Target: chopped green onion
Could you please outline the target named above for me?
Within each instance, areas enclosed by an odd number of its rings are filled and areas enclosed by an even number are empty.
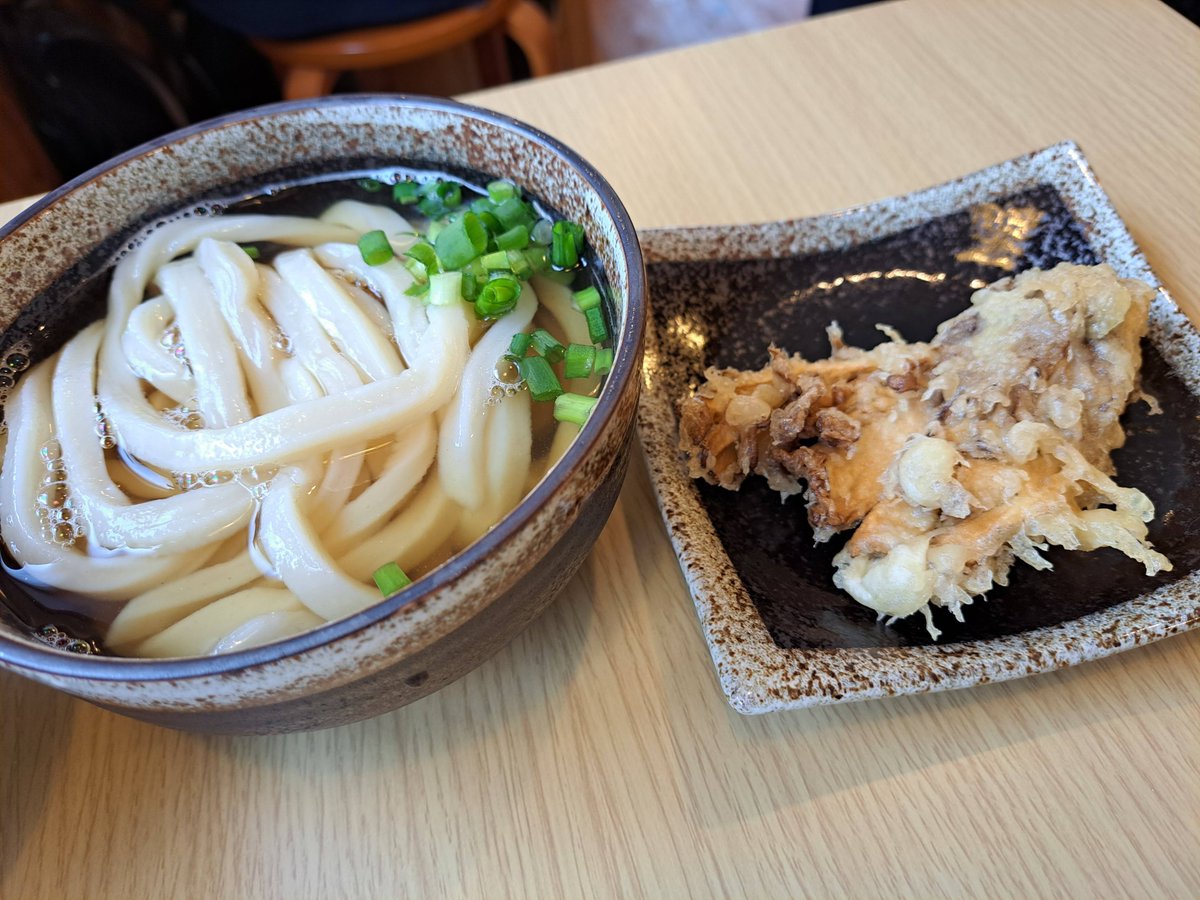
[[[535,224],[531,230],[531,239],[534,243],[542,245],[549,245],[552,243],[553,229],[553,223],[547,219],[541,219]]]
[[[533,273],[533,269],[526,257],[520,250],[508,250],[506,253],[510,269],[519,277],[526,280],[531,277]]]
[[[422,186],[422,196],[417,206],[421,212],[430,218],[440,217],[459,205],[462,199],[461,192],[461,186],[455,183],[438,180]]]
[[[394,251],[385,234],[382,230],[373,230],[362,235],[357,243],[363,259],[368,265],[377,266],[387,262],[394,257]]]
[[[482,258],[477,258],[472,260],[466,265],[461,268],[465,279],[473,279],[482,284],[487,282],[492,274],[482,263]]]
[[[493,212],[484,210],[486,211],[477,212],[481,222],[488,231],[493,234],[499,233],[504,230],[502,225]]]
[[[532,334],[532,340],[535,351],[551,363],[556,363],[562,360],[565,354],[565,348],[554,336],[544,329],[537,329]]]
[[[463,280],[461,272],[444,272],[432,276],[429,283],[430,289],[429,303],[434,306],[449,306],[462,299],[462,288]]]
[[[405,252],[406,256],[420,263],[428,270],[435,272],[440,271],[440,264],[434,246],[424,241],[418,241],[410,246]]]
[[[519,197],[519,190],[513,182],[505,180],[497,180],[490,182],[487,186],[487,191],[490,198],[494,202],[499,203],[510,198]]]
[[[608,330],[603,315],[603,310],[598,306],[590,308],[584,312],[588,327],[589,337],[593,343],[598,344],[603,343],[608,337]]]
[[[380,191],[384,186],[384,184],[376,179],[372,178],[363,178],[358,181],[358,186],[363,190],[374,193]]]
[[[554,266],[560,269],[572,269],[578,264],[583,242],[583,229],[578,224],[564,220],[554,223],[552,230],[551,259]]]
[[[562,394],[563,390],[548,361],[540,356],[528,356],[518,360],[517,364],[522,377],[529,388],[532,399],[539,402],[553,399]]]
[[[571,393],[563,393],[555,398],[554,405],[554,418],[561,422],[570,422],[582,427],[586,421],[597,402],[597,398]]]
[[[596,348],[591,345],[570,343],[565,350],[563,376],[569,379],[588,377],[592,372],[596,355]]]
[[[450,223],[438,233],[435,243],[436,251],[442,265],[445,269],[456,269],[465,265],[484,251],[487,245],[487,234],[478,216],[472,212],[467,212]]]
[[[598,291],[594,286],[590,286],[573,294],[576,303],[581,312],[585,312],[600,305],[601,299]]]
[[[507,230],[495,236],[497,245],[501,250],[521,250],[529,244],[529,231],[526,225],[518,224]]]
[[[500,276],[491,279],[481,287],[475,301],[476,316],[483,319],[496,318],[512,310],[517,304],[521,291],[521,284],[517,279],[507,276]]]
[[[529,333],[520,332],[513,335],[509,350],[510,355],[519,359],[525,356],[532,342],[532,337]]]
[[[481,256],[480,261],[485,268],[493,271],[500,270],[511,271],[511,264],[507,252],[501,250]]]
[[[595,360],[593,368],[593,374],[600,376],[608,373],[612,369],[614,355],[612,348],[598,348],[596,351]]]
[[[261,255],[258,247],[252,245],[242,246],[243,250],[250,259],[254,260],[258,260]]]
[[[484,213],[493,213],[495,208],[495,203],[485,197],[481,197],[474,200],[470,203],[470,209],[477,214],[481,215]]]
[[[411,180],[407,180],[394,183],[392,193],[393,201],[403,205],[412,205],[419,201],[421,193],[421,187],[418,183]]]
[[[394,562],[390,562],[374,571],[373,578],[379,589],[384,596],[390,596],[412,583],[412,579]]]
[[[535,272],[540,272],[548,268],[549,264],[549,257],[545,247],[535,246],[521,252],[530,268]]]
[[[462,299],[473,304],[477,298],[481,288],[479,281],[472,277],[467,276],[464,274],[460,288]]]
[[[531,226],[533,222],[533,216],[530,211],[530,206],[516,197],[512,197],[498,204],[495,210],[495,216],[502,224],[505,229],[510,229],[517,225]]]
[[[429,281],[427,277],[422,280],[414,280],[412,284],[405,289],[405,294],[409,296],[424,296],[429,290]]]

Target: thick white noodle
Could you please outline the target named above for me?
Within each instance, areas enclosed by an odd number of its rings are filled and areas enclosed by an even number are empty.
[[[342,569],[353,578],[361,580],[368,578],[381,566],[393,561],[398,563],[403,570],[410,573],[448,540],[459,519],[460,507],[447,497],[438,478],[429,477],[413,499],[389,524],[361,542],[353,549],[338,560]]]
[[[426,475],[435,458],[437,443],[437,430],[432,416],[396,438],[394,449],[382,470],[361,494],[345,505],[322,533],[330,536],[325,540],[328,551],[335,557],[347,551],[386,521],[409,496]]]
[[[320,220],[326,223],[345,226],[352,230],[357,236],[375,230],[382,230],[397,254],[402,254],[418,239],[414,227],[391,207],[346,200],[335,203],[321,215]]]
[[[319,388],[318,394],[334,395],[363,384],[362,376],[354,366],[340,354],[316,317],[290,287],[272,270],[261,266],[264,304],[288,336],[294,361],[311,374]]]
[[[270,412],[251,421],[224,429],[180,430],[169,425],[140,395],[130,396],[101,374],[100,400],[113,419],[121,421],[121,442],[135,457],[170,471],[201,472],[217,468],[231,469],[292,461],[328,452],[338,446],[365,442],[374,436],[396,431],[440,408],[454,395],[467,355],[467,309],[465,304],[430,309],[431,325],[415,365],[396,376],[351,389],[335,397],[327,396]]]
[[[381,600],[379,592],[374,586],[369,587],[346,573],[321,545],[318,535],[309,519],[309,505],[305,501],[319,475],[315,466],[290,466],[280,471],[273,480],[260,514],[259,542],[279,577],[304,605],[321,617],[332,620],[352,614]]]
[[[122,653],[130,651],[141,641],[175,623],[215,599],[227,595],[259,578],[261,574],[246,550],[233,559],[212,565],[159,586],[132,598],[121,610],[113,621],[107,633],[105,642],[109,649]]]
[[[525,284],[514,309],[499,319],[476,343],[464,369],[460,389],[442,419],[439,441],[438,462],[443,489],[449,497],[466,509],[479,509],[486,501],[486,471],[477,463],[480,455],[489,451],[490,446],[485,437],[496,399],[491,393],[497,382],[496,370],[514,335],[527,327],[537,309],[537,297],[532,288]]]
[[[485,457],[486,493],[484,502],[475,509],[464,509],[461,521],[455,533],[457,546],[466,546],[484,534],[509,510],[515,507],[523,494],[530,468],[532,451],[531,398],[526,390],[511,396],[507,396],[488,410]]]
[[[51,562],[62,557],[65,551],[42,537],[42,523],[37,519],[38,497],[46,470],[40,455],[42,447],[54,437],[51,416],[51,378],[57,357],[52,357],[35,366],[22,377],[8,399],[5,409],[8,440],[5,447],[3,467],[0,471],[0,529],[11,552],[17,562],[24,564]]]
[[[186,402],[194,402],[208,427],[226,427],[254,418],[238,356],[238,349],[222,316],[211,284],[198,263],[193,260],[183,260],[164,266],[157,274],[156,281],[171,303],[193,380],[194,396]]]
[[[381,380],[400,374],[404,368],[397,349],[350,297],[345,284],[322,267],[309,250],[286,251],[275,258],[274,267],[281,277],[305,303],[340,349],[371,380]]]
[[[136,655],[157,658],[206,655],[212,652],[215,646],[248,620],[276,612],[298,611],[302,609],[291,592],[279,588],[263,587],[251,587],[206,605],[158,634],[141,643],[137,648]]]
[[[208,652],[213,655],[251,648],[307,631],[323,623],[322,619],[298,603],[294,609],[281,609],[261,614],[249,619],[218,640]]]
[[[420,299],[404,293],[413,283],[413,277],[396,258],[380,265],[370,266],[364,261],[358,247],[351,244],[329,243],[318,246],[314,252],[323,265],[344,271],[356,280],[364,284],[383,299],[391,318],[394,337],[407,364],[411,366],[416,356],[420,339],[428,327],[429,321],[425,305]]]
[[[156,500],[133,504],[109,477],[103,451],[94,430],[96,420],[93,405],[94,362],[102,333],[102,323],[96,322],[84,329],[63,348],[55,368],[53,385],[55,430],[68,476],[69,494],[80,516],[89,524],[88,543],[109,549],[140,549],[175,552],[197,549],[224,538],[246,526],[254,509],[253,497],[245,487],[234,482],[208,486]]]
[[[260,414],[285,407],[290,403],[282,370],[285,354],[279,344],[277,328],[263,309],[258,298],[260,285],[257,266],[236,244],[209,238],[199,242],[194,255],[212,285],[217,303],[236,344],[256,410]]]
[[[174,312],[168,299],[164,297],[156,297],[147,300],[135,308],[129,318],[128,325],[122,336],[122,348],[131,371],[171,398],[177,404],[186,404],[195,392],[191,376],[183,361],[161,344],[161,337],[174,319]]]

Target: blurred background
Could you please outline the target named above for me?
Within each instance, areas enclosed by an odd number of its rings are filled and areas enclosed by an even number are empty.
[[[449,95],[767,28],[865,4],[873,0],[333,0],[0,0],[0,202],[43,192],[133,146],[186,124],[262,103],[347,91],[402,92]],[[1200,0],[1165,0],[1195,22]]]

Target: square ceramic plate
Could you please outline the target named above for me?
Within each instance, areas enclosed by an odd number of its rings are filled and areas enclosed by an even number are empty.
[[[1153,304],[1143,370],[1143,387],[1159,399],[1165,413],[1152,417],[1140,402],[1126,412],[1127,445],[1115,454],[1120,482],[1145,490],[1157,508],[1149,539],[1174,562],[1174,571],[1152,578],[1116,550],[1050,553],[1052,573],[1015,564],[1008,584],[967,608],[963,624],[936,609],[940,640],[932,641],[920,615],[890,625],[834,587],[832,559],[845,538],[815,546],[800,497],[783,504],[761,479],[752,478],[736,493],[688,479],[676,448],[676,399],[694,388],[708,365],[758,368],[770,343],[815,359],[829,354],[824,328],[836,318],[850,344],[869,348],[883,339],[874,324],[889,323],[910,340],[930,340],[938,323],[967,307],[973,290],[1017,270],[1066,262],[1111,264],[1119,274],[1158,283],[1077,146],[1066,142],[924,191],[833,214],[769,224],[644,232],[641,239],[647,262],[651,303],[640,430],[662,512],[690,589],[724,690],[735,709],[749,713],[960,687],[1032,674],[1093,659],[1194,627],[1200,618],[1200,336],[1161,288]]]

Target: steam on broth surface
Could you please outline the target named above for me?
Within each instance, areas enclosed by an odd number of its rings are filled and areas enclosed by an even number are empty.
[[[506,181],[478,193],[451,179],[396,170],[352,182],[313,184],[250,200],[220,215],[180,218],[148,232],[113,268],[106,317],[85,327],[56,353],[23,371],[5,406],[6,440],[0,478],[0,508],[8,585],[19,585],[34,604],[6,595],[48,642],[82,652],[161,657],[219,653],[269,642],[357,612],[404,587],[486,532],[540,479],[579,431],[611,361],[607,323],[577,225],[554,221]]]

